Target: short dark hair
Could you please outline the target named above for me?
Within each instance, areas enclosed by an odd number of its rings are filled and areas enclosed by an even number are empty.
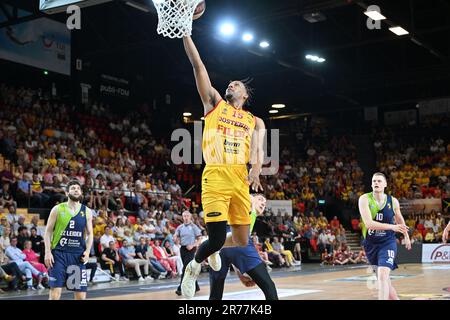
[[[81,189],[82,188],[81,184],[78,180],[74,179],[75,180],[72,180],[68,183],[66,188],[67,192],[69,191],[70,187],[74,185],[78,185]]]
[[[37,228],[36,227],[32,227],[30,230],[30,231],[34,230],[37,231]]]
[[[23,230],[27,230],[29,229],[25,226],[20,226],[18,229],[18,233],[22,232]]]

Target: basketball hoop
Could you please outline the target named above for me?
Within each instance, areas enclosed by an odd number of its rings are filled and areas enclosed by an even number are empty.
[[[197,6],[203,0],[152,0],[157,11],[158,17],[158,23],[157,32],[165,37],[174,38],[181,38],[185,36],[190,36],[192,33],[192,25],[194,12]]]

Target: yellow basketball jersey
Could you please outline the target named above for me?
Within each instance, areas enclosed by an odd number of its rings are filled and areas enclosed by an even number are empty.
[[[256,124],[256,118],[250,112],[236,108],[221,100],[205,117],[205,126],[203,134],[203,140],[202,145],[203,151],[203,155],[206,164],[222,165],[239,164],[244,165],[248,163],[250,159],[250,148],[252,135]]]

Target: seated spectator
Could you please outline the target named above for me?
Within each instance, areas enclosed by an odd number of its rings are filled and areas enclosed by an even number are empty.
[[[11,228],[9,227],[5,227],[3,233],[0,237],[0,259],[6,249],[6,248],[10,246],[10,239],[12,235],[11,234]]]
[[[180,254],[179,249],[178,251],[178,255],[174,245],[173,247],[169,241],[166,241],[164,244],[164,248],[165,248],[167,255],[169,259],[175,261],[176,265],[177,274],[180,275],[181,275],[183,268],[183,263]]]
[[[117,240],[118,241],[122,241],[123,237],[124,239],[125,224],[122,218],[118,218],[116,222],[116,224],[113,228],[112,233],[113,231],[113,235]]]
[[[38,289],[44,277],[48,277],[47,274],[40,272],[35,268],[28,262],[23,260],[27,257],[17,246],[17,237],[13,237],[11,240],[11,244],[5,251],[6,256],[11,260],[9,261],[15,262],[19,268],[21,272],[26,273],[27,285],[29,290],[37,290],[33,286],[33,280],[32,275],[38,276]]]
[[[333,260],[333,254],[331,253],[325,248],[321,255],[321,265],[334,265]]]
[[[339,244],[346,243],[347,241],[347,239],[345,233],[346,232],[342,233],[343,232],[339,229],[336,230],[336,236],[335,234],[336,240]]]
[[[30,230],[31,232],[31,228],[35,227],[37,235],[43,237],[45,232],[45,227],[43,226],[39,226],[39,218],[37,215],[33,215],[32,219],[30,224],[26,225],[29,231]]]
[[[13,206],[9,206],[7,209],[7,216],[6,214],[7,221],[9,225],[14,226],[14,224],[18,222],[19,218],[19,215],[16,214],[16,210]]]
[[[19,291],[18,287],[19,281],[26,281],[27,279],[25,274],[19,269],[18,265],[14,262],[10,262],[8,258],[6,257],[2,260],[0,256],[0,265],[2,269],[6,274],[10,276],[8,279],[9,281],[8,285],[8,289],[14,291]]]
[[[420,244],[423,243],[423,237],[421,232],[417,229],[413,231],[413,234],[411,239],[411,243],[416,243]]]
[[[31,184],[31,195],[32,203],[38,207],[41,208],[46,207],[50,198],[51,197],[42,191],[44,191],[42,185],[42,184],[37,174],[33,174],[33,178]]]
[[[125,274],[122,263],[121,263],[119,254],[114,241],[109,241],[109,247],[104,249],[101,256],[100,264],[103,269],[110,270],[110,274],[118,280],[122,280],[126,281],[130,280],[125,276]]]
[[[345,243],[341,243],[339,246],[339,248],[335,254],[334,257],[334,264],[343,265],[348,263],[349,261],[350,253],[349,253],[347,245]]]
[[[31,234],[30,239],[32,243],[32,250],[42,257],[42,253],[44,253],[44,242],[43,237],[37,234],[37,229],[34,227],[32,227],[31,230]],[[42,258],[41,261],[43,260]]]
[[[105,229],[105,233],[101,236],[100,241],[100,242],[102,249],[101,251],[103,252],[103,250],[109,247],[109,244],[111,241],[116,242],[116,240],[113,235],[112,232],[111,228],[108,226],[106,226]]]
[[[129,244],[134,245],[135,245],[135,241],[134,243],[133,237],[131,233],[132,231],[127,228],[125,228],[124,233],[124,235],[122,241],[125,240],[127,240]]]
[[[166,273],[164,267],[160,264],[154,256],[152,247],[146,242],[149,240],[144,237],[141,237],[138,244],[137,244],[135,248],[136,252],[136,256],[141,259],[145,259],[149,261],[149,267],[151,276],[155,279],[163,278]],[[164,273],[164,275],[161,274]]]
[[[2,207],[4,208],[13,206],[16,210],[17,206],[17,202],[13,199],[10,189],[10,184],[8,183],[4,184],[1,192],[0,193],[0,208]]]
[[[170,276],[174,278],[175,278],[177,274],[176,263],[174,260],[170,260],[166,252],[160,245],[160,240],[156,240],[152,243],[151,244],[151,248],[153,249],[153,253],[158,262],[162,265],[167,272],[169,277]]]
[[[142,227],[142,231],[146,236],[147,238],[151,239],[155,239],[156,235],[156,231],[157,231],[153,221],[153,218],[152,220],[149,218],[145,218],[144,221],[144,223]]]
[[[277,250],[276,252],[270,243],[270,239],[268,238],[265,239],[263,246],[263,251],[266,252],[267,252],[269,259],[274,265],[280,267],[284,265],[285,265],[285,260],[281,254]]]
[[[352,263],[360,263],[364,264],[368,263],[368,262],[364,248],[363,247],[359,253],[357,253],[356,259],[354,256]]]
[[[330,244],[330,239],[325,230],[321,230],[318,237],[318,245],[319,251],[321,254],[324,253],[325,249],[328,252],[332,252],[331,248],[332,246],[331,242]]]
[[[106,222],[102,217],[97,217],[94,221],[94,226],[93,230],[94,236],[98,231],[102,236],[105,232]]]
[[[18,230],[17,241],[18,239],[17,247],[21,250],[23,250],[26,241],[30,240],[30,236],[28,232],[28,228],[25,226],[21,226]]]
[[[351,220],[352,228],[353,231],[358,232],[361,230],[361,225],[360,225],[361,223],[359,219],[355,218]]]
[[[122,248],[119,251],[123,263],[126,268],[134,268],[135,272],[138,277],[139,283],[147,280],[152,280],[152,278],[148,276],[149,270],[149,261],[146,259],[136,258],[136,255],[134,246],[129,245],[128,241],[124,240],[122,244]],[[141,274],[140,266],[143,266],[144,270],[144,275]]]
[[[267,270],[270,271],[273,269],[271,267],[273,264],[270,260],[267,252],[262,250],[262,247],[264,247],[260,244],[256,244],[255,247],[261,259],[266,265]]]
[[[25,255],[26,256],[24,260],[24,261],[28,261],[35,269],[44,274],[48,273],[48,271],[44,264],[39,262],[39,258],[35,251],[32,248],[32,242],[28,239],[25,243],[25,247],[23,251],[22,251]],[[38,289],[44,289],[44,288],[40,282],[37,286]],[[33,278],[38,279],[38,275],[33,275]]]
[[[334,231],[338,229],[339,229],[340,223],[337,217],[338,216],[333,216],[335,217],[331,220],[330,225],[332,230]]]
[[[432,229],[427,227],[425,236],[424,241],[426,243],[431,243],[435,242],[435,235]]]
[[[45,183],[44,186],[44,193],[48,195],[49,199],[49,204],[52,206],[65,201],[66,197],[64,188],[56,175],[55,175],[51,177],[53,178],[51,183]]]
[[[25,217],[21,215],[18,219],[18,222],[14,223],[13,227],[14,235],[18,235],[20,226],[21,227],[25,227],[26,229],[25,222]]]
[[[6,272],[1,266],[0,264],[0,279],[4,279],[7,282],[11,282],[15,277],[8,274]]]
[[[6,217],[4,216],[3,215],[0,219],[0,236],[2,236],[5,228],[9,227],[9,224]]]

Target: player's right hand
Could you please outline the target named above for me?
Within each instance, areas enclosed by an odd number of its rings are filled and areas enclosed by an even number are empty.
[[[47,268],[52,268],[53,266],[54,260],[53,256],[51,252],[46,252],[45,255],[44,262]]]
[[[396,224],[392,226],[394,227],[393,228],[392,230],[399,233],[407,233],[409,229],[409,227],[408,227],[404,224]]]
[[[248,185],[250,185],[253,191],[257,192],[259,191],[263,191],[263,188],[260,181],[259,177],[259,173],[256,172],[252,169],[250,169],[249,174],[246,180],[247,180]]]

